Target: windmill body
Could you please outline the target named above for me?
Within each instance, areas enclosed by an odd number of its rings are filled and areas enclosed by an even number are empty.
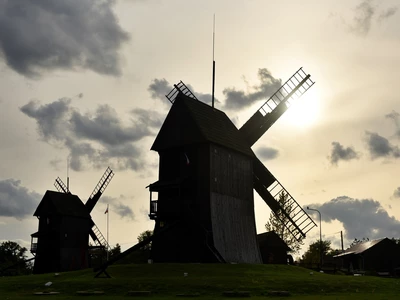
[[[251,148],[254,144],[279,118],[289,107],[293,101],[307,91],[314,83],[301,68],[276,91],[239,130],[223,112],[198,101],[191,91],[180,81],[166,97],[173,104],[151,149],[159,152],[159,181],[150,185],[150,218],[156,221],[152,249],[152,257],[155,262],[228,262],[261,263],[261,258],[256,238],[253,189],[257,192],[289,231],[297,240],[301,240],[316,224],[281,184],[254,154]],[[278,198],[284,192],[286,205],[279,204]],[[165,227],[172,227],[163,234],[157,234]]]
[[[88,242],[90,226],[92,221],[89,213],[82,201],[75,195],[51,191],[47,191],[34,214],[39,220],[39,225],[38,232],[31,235],[32,239],[36,241],[32,244],[35,254],[35,260],[33,273],[38,274],[43,273],[76,270],[89,267],[88,252]]]
[[[55,185],[58,191],[47,191],[38,206],[34,214],[39,220],[38,232],[31,235],[31,252],[35,257],[33,273],[38,274],[42,273],[67,271],[83,269],[91,266],[90,255],[91,250],[108,250],[109,246],[106,240],[93,221],[90,214],[107,186],[111,180],[114,174],[108,167],[85,204],[80,199],[78,196],[71,194],[67,186],[62,182],[60,178],[56,179]],[[95,244],[95,246],[89,246],[89,235]]]
[[[253,263],[260,263],[261,259],[257,245],[254,212],[252,165],[254,154],[229,118],[222,112],[186,95],[179,93],[152,147],[159,153],[159,181],[150,185],[152,209],[149,216],[156,221],[154,235],[163,227],[178,223],[171,230],[154,240],[152,246],[152,257],[155,262],[215,262],[222,259],[226,261]],[[158,192],[158,200],[153,199],[154,192]]]

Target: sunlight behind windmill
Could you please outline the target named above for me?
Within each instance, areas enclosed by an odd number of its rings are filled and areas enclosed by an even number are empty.
[[[255,226],[253,188],[277,216],[285,216],[281,220],[289,231],[297,240],[301,240],[316,224],[283,186],[251,151],[251,147],[283,114],[286,110],[315,83],[301,67],[270,97],[240,129],[236,128],[225,113],[199,101],[183,82],[179,82],[167,96],[172,106],[151,149],[159,152],[160,160],[159,181],[149,185],[150,195],[150,218],[156,221],[154,232],[156,235],[166,225],[180,223],[163,237],[159,237],[153,243],[153,261],[193,261],[231,261],[251,263],[260,262],[260,255],[258,251]],[[277,200],[282,191],[288,195],[287,201],[292,211],[286,211]],[[185,158],[190,157],[190,166],[185,163]],[[158,193],[158,199],[153,199],[153,193]],[[183,238],[185,244],[180,243]]]

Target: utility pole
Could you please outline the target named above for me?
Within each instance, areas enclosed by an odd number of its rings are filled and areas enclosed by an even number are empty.
[[[341,235],[341,246],[342,254],[344,252],[343,237],[343,233],[344,232],[340,231]]]

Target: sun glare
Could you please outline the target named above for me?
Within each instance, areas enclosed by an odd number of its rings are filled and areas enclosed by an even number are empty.
[[[319,119],[320,109],[319,98],[316,89],[314,90],[311,89],[299,99],[293,101],[293,103],[290,107],[285,113],[285,121],[292,126],[301,127],[309,127],[315,124]]]

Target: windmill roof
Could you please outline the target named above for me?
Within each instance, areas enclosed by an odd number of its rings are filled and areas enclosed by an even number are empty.
[[[354,254],[360,254],[375,246],[375,245],[388,238],[383,238],[379,239],[373,240],[357,244],[347,249],[342,253],[335,256],[333,257],[340,257],[349,255]]]
[[[242,153],[249,156],[254,156],[253,152],[236,127],[225,113],[202,102],[180,93],[176,98],[174,103],[151,149],[158,151],[170,148],[197,143],[211,142]]]
[[[39,204],[36,210],[33,215],[36,216],[54,215],[79,217],[86,218],[90,218],[90,215],[87,209],[79,197],[70,193],[62,193],[48,190]]]

